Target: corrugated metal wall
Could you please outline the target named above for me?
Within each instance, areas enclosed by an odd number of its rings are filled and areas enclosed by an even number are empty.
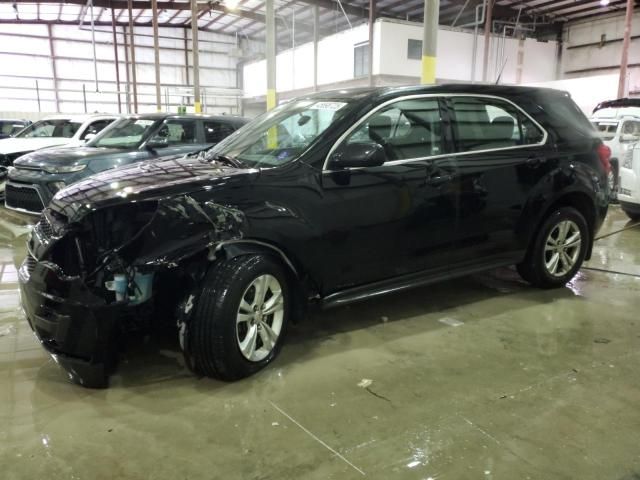
[[[95,85],[90,25],[81,26],[55,25],[50,28],[54,58],[51,57],[48,25],[0,25],[0,63],[3,67],[0,73],[0,112],[55,112],[76,113],[85,111],[118,112],[118,107],[112,29],[108,27],[96,27],[96,54],[98,70],[98,92]],[[203,102],[208,113],[239,113],[237,73],[236,37],[201,31],[199,35],[200,55],[200,83],[203,89]],[[163,104],[168,100],[172,111],[176,110],[178,105],[189,102],[188,96],[179,95],[178,89],[189,85],[193,77],[191,65],[191,31],[178,28],[160,28],[160,55]],[[134,27],[135,37],[139,112],[156,111],[154,81],[153,37],[151,28]],[[120,75],[121,106],[123,114],[127,112],[127,80],[123,28],[117,26],[117,35]],[[58,82],[53,80],[54,62]],[[185,36],[189,52],[185,57]]]

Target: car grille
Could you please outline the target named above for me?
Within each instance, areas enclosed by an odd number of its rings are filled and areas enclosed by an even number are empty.
[[[15,185],[8,183],[5,189],[5,202],[7,207],[11,208],[22,209],[31,212],[40,212],[43,210],[44,206],[36,190],[31,187],[16,187]]]
[[[55,233],[52,226],[46,216],[42,214],[38,223],[38,229],[42,236],[47,240],[54,236]]]
[[[37,261],[32,255],[28,253],[26,258],[25,260],[25,264],[26,270],[30,276],[33,272],[37,263]]]

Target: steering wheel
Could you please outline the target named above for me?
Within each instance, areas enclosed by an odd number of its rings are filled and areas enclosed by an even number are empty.
[[[374,130],[369,129],[369,136],[384,148],[385,153],[389,160],[393,160],[397,158],[397,152],[395,148],[385,139]]]

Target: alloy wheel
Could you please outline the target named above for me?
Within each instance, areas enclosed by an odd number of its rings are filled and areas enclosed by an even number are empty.
[[[248,361],[258,362],[267,357],[275,347],[282,330],[284,315],[284,301],[281,283],[273,276],[268,274],[263,274],[253,280],[247,288],[241,298],[236,320],[236,334],[239,350]]]
[[[545,267],[548,273],[555,277],[561,277],[567,274],[574,266],[579,258],[582,242],[580,230],[576,223],[571,220],[563,220],[554,226],[550,232],[545,243],[544,256]]]

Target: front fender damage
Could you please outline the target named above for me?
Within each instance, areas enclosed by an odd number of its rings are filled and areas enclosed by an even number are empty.
[[[116,357],[129,335],[177,323],[181,347],[185,347],[183,339],[188,319],[193,311],[198,289],[211,261],[215,259],[216,248],[221,242],[243,238],[246,228],[246,217],[238,209],[211,201],[198,202],[193,196],[183,195],[145,204],[130,203],[92,212],[80,220],[55,231],[49,242],[42,249],[39,239],[50,224],[36,226],[31,242],[38,252],[35,269],[23,266],[23,288],[30,324],[45,347],[69,373],[72,380],[83,385],[98,387],[106,386]],[[187,365],[191,366],[184,348]]]
[[[144,226],[140,233],[144,248],[132,261],[132,265],[139,267],[173,267],[183,260],[206,249],[214,249],[220,242],[243,238],[246,221],[244,214],[239,210],[210,201],[199,203],[191,196],[185,195],[177,198],[166,199],[159,202],[157,211],[150,222]]]

